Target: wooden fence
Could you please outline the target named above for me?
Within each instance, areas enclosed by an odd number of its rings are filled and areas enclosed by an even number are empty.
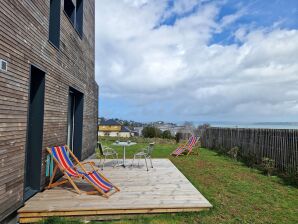
[[[259,162],[264,157],[272,158],[275,162],[276,168],[282,171],[293,172],[298,171],[298,130],[282,129],[256,129],[234,128],[207,128],[202,132],[201,139],[202,147],[219,150],[228,150],[235,146],[239,147],[241,155],[248,156],[254,156]]]

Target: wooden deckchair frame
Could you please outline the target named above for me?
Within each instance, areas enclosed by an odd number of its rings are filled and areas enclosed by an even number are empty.
[[[195,147],[196,148],[197,147],[200,140],[200,137],[195,137],[197,138],[195,144],[193,145],[191,150],[186,150],[188,151],[187,154],[188,155],[192,153]],[[197,156],[199,154],[197,151]]]
[[[187,152],[186,156],[187,155],[188,155],[193,151],[193,147],[194,149],[198,143],[200,139],[199,137],[196,137],[196,143],[192,146],[192,150],[189,150],[188,144],[189,138],[188,140],[185,144],[181,144],[183,145],[177,147],[175,151],[179,148],[184,149],[180,154],[176,155],[172,153],[170,154],[176,157],[183,155],[186,155],[184,154],[186,150]]]
[[[77,172],[77,176],[70,176],[60,164],[52,154],[51,148],[46,148],[48,152],[53,158],[55,162],[55,165],[52,176],[50,180],[49,185],[45,188],[48,189],[64,184],[68,182],[72,185],[78,194],[82,194],[78,187],[75,183],[73,179],[74,178],[81,179],[85,180],[97,190],[95,191],[90,191],[85,193],[90,194],[95,194],[99,193],[103,195],[103,196],[107,198],[113,194],[121,190],[116,186],[108,179],[102,174],[100,172],[98,168],[97,170],[93,162],[88,161],[86,162],[80,162],[74,154],[69,148],[67,145],[64,145],[65,148],[69,153],[74,160],[76,164],[75,163],[73,169]],[[110,191],[106,193],[87,178],[82,174],[80,174],[77,170],[78,166],[84,171],[82,172],[88,173],[87,169],[85,168],[84,164],[88,164],[91,166],[92,170],[98,173],[100,177],[110,184],[114,187],[116,191],[112,192]],[[57,181],[53,183],[55,175],[58,169],[59,168],[64,175],[65,179],[61,181]]]

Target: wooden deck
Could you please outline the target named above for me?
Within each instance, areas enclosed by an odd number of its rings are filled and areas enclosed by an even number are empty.
[[[44,217],[55,216],[72,216],[81,217],[85,219],[112,219],[127,215],[138,214],[198,211],[212,207],[208,201],[184,176],[173,164],[169,159],[153,159],[153,166],[155,167],[147,172],[143,164],[145,161],[141,161],[140,167],[129,168],[117,167],[118,168],[106,167],[103,173],[114,183],[119,187],[121,191],[114,194],[108,199],[98,195],[87,195],[85,194],[79,195],[74,192],[70,186],[57,187],[50,190],[46,190],[37,194],[26,202],[24,207],[19,210],[19,223],[28,223],[37,221]],[[86,189],[90,187],[83,183],[79,183],[80,188]],[[99,160],[93,160],[98,164]]]

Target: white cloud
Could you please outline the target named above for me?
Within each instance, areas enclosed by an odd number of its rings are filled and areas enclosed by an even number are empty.
[[[167,6],[166,1],[132,0],[101,0],[96,2],[96,77],[101,89],[101,97],[127,100],[130,107],[126,115],[131,118],[134,114],[141,113],[152,116],[148,119],[161,119],[196,120],[212,119],[241,120],[284,119],[287,113],[289,119],[294,119],[298,114],[298,95],[296,90],[298,83],[298,31],[278,28],[264,29],[253,29],[240,28],[234,33],[235,37],[242,42],[242,46],[232,45],[208,44],[214,32],[234,22],[245,14],[241,10],[234,15],[227,16],[217,23],[216,19],[220,6],[212,3],[201,5],[195,13],[180,19],[172,26],[162,26],[154,29],[164,14]],[[198,1],[177,1],[169,13],[182,13],[191,9]]]
[[[164,20],[168,18],[173,15],[177,15],[180,16],[193,10],[194,8],[195,7],[201,3],[201,1],[199,0],[177,0],[175,1],[174,1],[172,6],[166,11],[164,13],[161,19]]]

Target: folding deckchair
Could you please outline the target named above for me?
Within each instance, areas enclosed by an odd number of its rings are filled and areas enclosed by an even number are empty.
[[[192,151],[194,146],[195,146],[199,139],[199,137],[193,136],[191,136],[188,141],[185,145],[182,145],[180,146],[171,153],[171,155],[176,156],[176,157],[183,154],[183,153],[187,151],[187,155],[189,155]]]
[[[80,162],[73,153],[67,146],[55,146],[57,147],[47,148],[47,150],[51,156],[52,155],[55,162],[56,163],[54,169],[50,182],[47,188],[48,189],[55,187],[68,182],[74,187],[78,194],[81,194],[81,192],[73,180],[74,179],[82,179],[94,187],[97,191],[90,191],[86,194],[92,194],[101,193],[104,197],[108,198],[112,194],[118,191],[120,191],[119,188],[114,185],[106,178],[100,173],[98,169],[95,168],[94,163],[90,162]],[[65,180],[59,181],[53,183],[54,178],[58,168],[59,168],[64,175]],[[86,164],[90,165],[93,171],[87,171],[84,165]],[[71,159],[72,157],[76,164],[75,166]],[[113,193],[113,189],[115,190]]]

